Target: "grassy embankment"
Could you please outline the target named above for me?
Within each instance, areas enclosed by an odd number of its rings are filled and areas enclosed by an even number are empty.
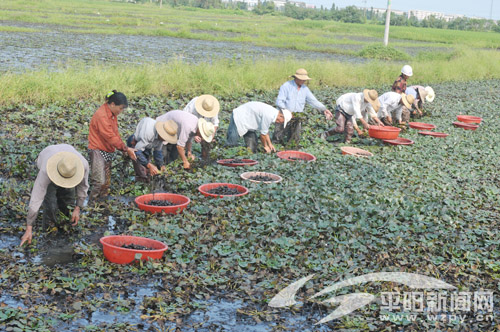
[[[0,20],[13,21],[22,26],[13,27],[9,26],[0,27],[4,31],[42,31],[56,28],[60,30],[76,33],[110,33],[167,36],[222,41],[241,42],[258,45],[356,55],[360,52],[341,45],[347,44],[361,47],[383,38],[383,26],[352,24],[323,21],[299,21],[284,17],[268,16],[257,16],[244,11],[159,8],[149,4],[142,5],[99,1],[67,1],[55,0],[40,2],[31,0],[22,2],[5,0],[0,11]],[[316,89],[325,86],[351,86],[355,87],[378,86],[392,81],[399,72],[401,62],[382,61],[365,64],[348,64],[330,61],[287,61],[237,62],[223,60],[210,64],[206,63],[195,65],[178,62],[166,64],[151,64],[139,66],[99,64],[72,64],[54,72],[42,69],[22,74],[5,73],[1,76],[0,91],[0,104],[65,102],[85,98],[97,99],[110,88],[116,88],[131,96],[169,94],[194,94],[208,92],[224,96],[230,96],[242,94],[249,90],[274,90],[298,67],[306,67],[315,79],[311,84]],[[391,45],[397,49],[415,47],[422,50],[413,57],[406,57],[416,71],[411,83],[431,84],[437,82],[500,78],[500,54],[494,48],[500,44],[500,33],[470,32],[404,27],[391,27]]]

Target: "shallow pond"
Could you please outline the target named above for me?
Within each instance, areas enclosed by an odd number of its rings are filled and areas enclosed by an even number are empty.
[[[345,62],[364,62],[366,59],[356,57],[318,52],[308,52],[277,48],[253,46],[248,44],[229,42],[219,42],[167,37],[145,36],[89,34],[78,34],[52,30],[43,32],[0,32],[0,71],[8,70],[18,72],[43,67],[54,68],[69,61],[79,60],[88,63],[126,63],[133,64],[156,63],[165,63],[172,60],[180,60],[193,63],[204,62],[211,62],[218,59],[247,59],[254,60],[283,58],[306,59],[318,59],[335,60]]]

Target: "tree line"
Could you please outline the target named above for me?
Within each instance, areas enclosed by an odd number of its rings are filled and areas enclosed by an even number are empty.
[[[277,8],[273,1],[259,1],[257,5],[251,11],[257,15],[282,15],[300,20],[308,19],[315,20],[329,20],[350,23],[356,23],[385,24],[385,13],[380,13],[372,9],[361,9],[354,6],[350,6],[343,8],[336,7],[333,2],[331,9],[325,8],[322,6],[318,9],[300,7],[287,2],[283,8]],[[491,31],[500,32],[500,21],[484,19],[461,17],[449,20],[433,16],[430,16],[422,20],[417,19],[414,15],[409,16],[397,14],[392,11],[390,23],[393,26],[408,26],[458,30],[471,31]],[[206,9],[213,8],[221,9],[225,8],[230,9],[245,10],[249,9],[247,3],[233,0],[226,2],[218,0],[126,0],[140,3],[151,2],[159,3],[161,1],[163,5],[168,5],[174,7],[184,6],[202,8]]]

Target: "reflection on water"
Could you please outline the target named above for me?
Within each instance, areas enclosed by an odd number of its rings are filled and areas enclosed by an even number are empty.
[[[344,62],[364,62],[368,60],[356,57],[318,52],[309,52],[278,48],[254,46],[242,43],[209,41],[168,37],[150,36],[83,34],[77,34],[58,31],[45,31],[43,32],[0,32],[0,71],[8,70],[16,72],[44,67],[54,68],[69,61],[79,60],[85,63],[126,63],[130,64],[163,63],[173,60],[179,60],[190,63],[209,62],[219,59],[229,59],[238,61],[243,59],[256,60],[289,58],[314,60],[315,59],[336,60]],[[113,45],[113,47],[103,47],[103,45]]]

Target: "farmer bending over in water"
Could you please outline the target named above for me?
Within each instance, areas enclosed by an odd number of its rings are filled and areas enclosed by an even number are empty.
[[[162,152],[163,142],[175,142],[177,139],[177,125],[172,121],[160,122],[148,117],[144,117],[139,123],[134,134],[127,139],[127,146],[135,148],[136,160],[133,160],[133,164],[137,181],[145,182],[149,182],[149,176],[153,176],[159,173],[159,168],[163,171],[165,167]],[[154,164],[148,161],[153,153]]]
[[[169,163],[175,160],[180,156],[183,162],[183,168],[188,170],[191,166],[189,160],[194,160],[195,158],[192,152],[192,141],[195,136],[200,136],[205,142],[210,143],[212,140],[215,132],[214,125],[202,118],[198,118],[193,114],[179,110],[174,110],[168,112],[165,114],[156,118],[157,121],[165,121],[175,123],[178,129],[176,142],[172,141],[165,141],[169,144],[164,145],[163,151],[165,151],[165,163]]]
[[[214,127],[214,132],[212,140],[214,136],[219,124],[218,113],[220,109],[220,105],[218,100],[214,96],[210,95],[202,95],[192,99],[183,110],[194,115],[198,118],[204,118],[207,122],[211,122]],[[194,137],[195,142],[201,143],[202,150],[201,148],[202,160],[208,160],[210,151],[210,142],[205,141],[199,134]]]
[[[70,211],[69,206],[75,205],[75,190],[76,192],[76,205],[71,215],[72,226],[77,226],[80,216],[80,211],[83,207],[89,187],[88,181],[89,171],[89,165],[86,159],[70,145],[63,144],[49,146],[42,150],[37,159],[37,166],[39,171],[32,190],[28,210],[26,231],[21,239],[21,247],[26,241],[31,245],[32,237],[32,229],[41,205],[43,204],[43,226],[47,221],[57,221],[56,218],[58,210],[69,217]]]
[[[348,93],[341,96],[337,99],[335,112],[336,126],[324,132],[319,136],[325,140],[327,137],[336,133],[345,133],[345,142],[350,143],[355,128],[361,136],[362,133],[356,125],[356,119],[359,119],[365,130],[371,128],[361,113],[369,114],[373,114],[376,122],[383,125],[381,121],[376,116],[375,112],[379,110],[380,104],[378,98],[378,94],[376,90],[370,90],[366,89],[360,93]]]
[[[250,149],[254,154],[257,150],[257,141],[256,130],[260,131],[260,138],[266,153],[277,152],[269,137],[269,128],[272,123],[282,124],[285,129],[292,117],[292,113],[286,109],[279,110],[267,104],[260,102],[248,102],[233,110],[231,115],[230,122],[227,133],[227,140],[226,145],[231,146],[237,146],[239,137],[243,137],[245,142],[246,147]]]

